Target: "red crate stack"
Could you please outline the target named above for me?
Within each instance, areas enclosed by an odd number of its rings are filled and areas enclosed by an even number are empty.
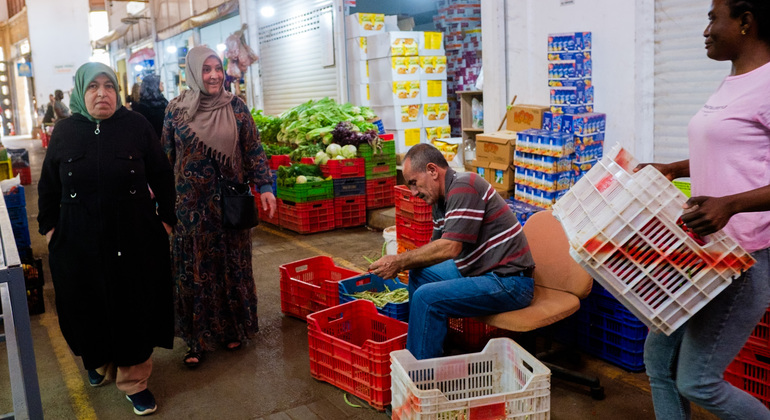
[[[727,381],[757,398],[770,409],[770,308],[768,308],[762,318],[753,330],[744,347],[725,371],[724,376]]]
[[[20,183],[23,185],[27,185],[31,184],[31,169],[28,165],[27,167],[12,167],[13,175],[15,176],[20,175]]]
[[[375,150],[368,144],[363,144],[358,147],[358,156],[365,158],[365,168],[367,209],[373,209],[393,206],[394,202],[393,187],[396,183],[396,166],[395,143],[392,134],[380,134],[382,141],[380,150]]]
[[[280,275],[280,285],[281,309],[284,314],[296,317],[304,320],[308,314],[324,309],[339,305],[339,287],[338,283],[342,280],[360,275],[362,273],[337,266],[331,257],[325,256],[318,256],[284,264],[279,267]]]
[[[278,199],[280,226],[301,234],[306,234],[332,230],[335,228],[334,199],[327,199],[298,203]]]
[[[331,159],[325,164],[319,165],[324,178],[331,176],[332,179],[351,178],[365,177],[365,158],[353,158],[351,159]]]
[[[379,314],[372,301],[358,299],[350,302],[308,315],[308,343],[311,375],[315,378],[329,383],[364,400],[377,410],[382,411],[391,403],[391,386],[390,355],[392,351],[404,349],[406,345],[407,323]]]
[[[366,195],[357,195],[355,196],[334,197],[335,228],[339,228],[361,226],[365,225],[367,220],[366,207]]]
[[[399,252],[411,250],[426,244],[430,241],[433,232],[432,209],[430,205],[420,198],[414,196],[406,186],[399,185],[394,187],[394,197],[396,209],[396,235],[399,248]]]
[[[387,178],[369,179],[366,180],[366,205],[367,209],[373,209],[385,207],[389,207],[394,205],[394,197],[393,188],[396,183],[396,177],[385,177]]]

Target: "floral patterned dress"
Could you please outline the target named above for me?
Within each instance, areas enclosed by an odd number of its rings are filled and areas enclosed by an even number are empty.
[[[214,160],[204,153],[204,146],[187,124],[183,123],[176,111],[168,111],[165,119],[162,138],[164,149],[174,169],[176,190],[176,212],[178,222],[174,229],[172,241],[172,266],[175,284],[176,335],[184,339],[194,352],[211,351],[221,345],[235,341],[244,341],[258,331],[257,302],[256,287],[253,279],[250,230],[226,230],[222,228],[220,196]],[[271,183],[267,160],[252,118],[245,103],[237,97],[233,97],[231,104],[236,117],[239,134],[238,145],[232,166],[217,162],[218,169],[225,178],[240,182],[247,180],[260,187]],[[169,105],[168,110],[176,108]]]

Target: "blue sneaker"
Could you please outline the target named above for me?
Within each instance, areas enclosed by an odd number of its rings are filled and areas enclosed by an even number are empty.
[[[141,416],[148,415],[153,413],[157,410],[157,406],[156,401],[152,393],[147,389],[144,390],[132,395],[126,395],[126,397],[133,405],[135,414]]]
[[[95,370],[87,369],[89,382],[92,387],[99,387],[105,384],[107,380],[106,376],[100,374]]]

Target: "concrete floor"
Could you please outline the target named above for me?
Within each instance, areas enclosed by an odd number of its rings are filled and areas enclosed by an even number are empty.
[[[307,329],[306,322],[281,314],[278,266],[300,259],[320,255],[331,255],[339,265],[362,270],[368,265],[362,256],[377,257],[382,249],[382,232],[362,227],[310,235],[298,235],[270,225],[262,225],[253,231],[253,266],[259,298],[260,333],[239,352],[220,351],[209,355],[197,370],[188,370],[181,361],[186,348],[178,338],[173,350],[159,349],[153,354],[154,369],[149,386],[158,400],[159,408],[153,417],[159,419],[248,419],[285,420],[388,419],[387,415],[367,407],[355,408],[346,404],[341,389],[312,378],[309,371]],[[47,264],[47,250],[43,237],[37,234],[36,184],[45,152],[39,141],[21,137],[2,141],[9,148],[27,148],[30,152],[33,184],[25,187],[30,229],[35,256],[44,258],[47,282],[45,286],[46,313],[31,317],[41,395],[46,419],[92,419],[115,420],[135,418],[130,404],[112,383],[98,389],[89,387],[81,361],[71,353],[60,333],[54,303],[54,293]],[[643,373],[631,373],[605,362],[583,355],[577,370],[599,376],[606,391],[606,399],[599,401],[592,400],[587,390],[556,379],[552,380],[551,395],[552,420],[608,419],[641,420],[654,418],[647,376]],[[0,344],[0,414],[12,410],[5,345]],[[697,409],[693,419],[709,419],[714,418]]]

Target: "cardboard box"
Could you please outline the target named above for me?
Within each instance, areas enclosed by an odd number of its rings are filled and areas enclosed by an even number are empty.
[[[443,32],[437,32],[425,31],[420,39],[419,49],[418,51],[419,55],[445,55],[443,36]]]
[[[447,80],[421,80],[421,103],[438,103],[447,102]]]
[[[372,80],[377,81],[404,81],[420,79],[421,75],[420,58],[417,56],[411,56],[409,57],[388,57],[376,59],[372,59],[368,61],[369,71]]]
[[[395,143],[396,154],[405,153],[413,146],[420,143],[425,143],[427,142],[424,136],[424,132],[422,128],[410,128],[412,129],[396,130],[386,130],[386,133],[393,134]]]
[[[515,182],[514,183],[515,176],[514,167],[508,163],[508,165],[500,163],[489,163],[489,169],[491,173],[491,180],[490,184],[497,190],[509,191],[513,189]]]
[[[373,106],[371,110],[379,117],[380,117],[386,130],[402,130],[422,127],[422,120],[421,111],[422,105],[416,104],[410,105]]]
[[[348,79],[350,84],[362,84],[369,83],[369,72],[368,61],[348,61]]]
[[[542,127],[543,113],[550,110],[548,106],[534,105],[516,105],[507,111],[506,124],[506,129],[512,131],[523,131],[532,128],[540,129]]]
[[[367,38],[367,52],[369,59],[381,58],[395,56],[418,56],[419,42],[422,32],[418,31],[392,31],[374,35]]]
[[[421,71],[420,76],[422,80],[447,80],[447,57],[443,55],[437,56],[424,56],[420,55],[419,60]]]
[[[368,36],[384,32],[385,28],[385,14],[365,13],[356,13],[348,16],[346,20],[347,32],[345,37],[350,38],[365,36]]]
[[[480,161],[510,165],[513,161],[513,153],[515,148],[517,133],[512,131],[505,130],[493,133],[478,134],[476,137],[476,159]]]
[[[492,178],[492,171],[489,167],[489,162],[476,159],[472,161],[471,165],[476,173],[487,181],[491,184]]]
[[[423,117],[422,121],[424,127],[430,127],[445,126],[449,125],[449,103],[426,103],[422,105],[423,111]]]
[[[349,100],[352,104],[360,106],[370,106],[370,101],[369,84],[350,84],[350,95]]]
[[[370,91],[370,98],[372,106],[406,105],[421,104],[420,85],[420,80],[413,80],[411,81],[390,81],[370,83],[369,87]]]
[[[347,58],[348,61],[364,61],[368,59],[368,45],[366,37],[357,37],[346,40]]]

